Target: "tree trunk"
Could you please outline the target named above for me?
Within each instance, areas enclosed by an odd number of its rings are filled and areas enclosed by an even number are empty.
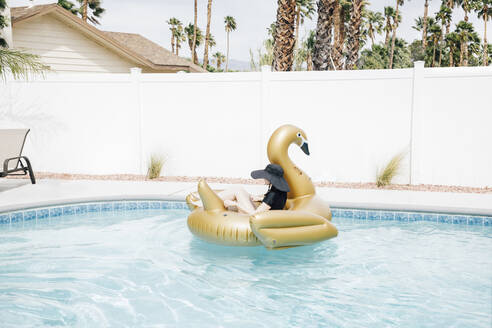
[[[395,23],[393,29],[392,38],[392,42],[390,56],[389,68],[391,69],[393,68],[394,50],[396,38],[396,32],[398,25],[399,5],[399,1],[401,0],[396,0],[395,20]]]
[[[307,71],[312,71],[313,69],[313,65],[312,56],[309,50],[308,52],[306,61],[307,65]]]
[[[332,58],[336,70],[341,70],[343,67],[343,59],[344,35],[344,12],[339,0],[335,2],[334,17],[334,34],[335,32],[334,41],[334,45],[332,49]]]
[[[208,60],[209,53],[209,47],[210,27],[211,22],[212,2],[214,0],[208,0],[207,13],[207,23],[205,41],[205,46],[203,62],[203,66],[206,70],[208,65],[209,59]]]
[[[278,0],[278,4],[276,29],[273,53],[274,57],[274,65],[273,69],[276,71],[291,71],[293,63],[294,57],[295,38],[294,36],[296,12],[296,0]]]
[[[464,40],[466,41],[462,43],[463,45],[463,51],[464,55],[463,64],[462,66],[468,66],[468,43],[467,41],[469,40]]]
[[[428,9],[429,3],[428,5],[428,0],[425,0],[424,9],[423,24],[422,43],[424,53],[427,46],[427,25]]]
[[[296,39],[295,43],[295,47],[296,49],[298,48],[299,38],[300,20],[301,6],[299,5],[296,11],[296,18],[295,35],[295,39]]]
[[[335,4],[339,0],[318,0],[318,17],[313,57],[313,66],[314,70],[320,70],[324,71],[329,70],[332,66],[330,57],[332,49],[332,40],[333,18]]]
[[[439,60],[438,64],[440,68],[441,67],[442,59],[443,41],[443,35],[442,31],[444,30],[444,22],[442,22],[441,29],[440,39],[439,42]]]
[[[435,58],[436,52],[437,38],[434,37],[433,48],[432,66],[433,67],[435,67]]]
[[[360,30],[362,10],[364,0],[353,0],[352,5],[350,27],[349,25],[347,57],[345,65],[345,69],[349,70],[354,68],[357,64],[359,56],[360,44]]]
[[[446,24],[446,34],[445,34],[447,37],[448,33],[449,35],[450,29],[451,20],[449,20]],[[454,4],[453,0],[448,0],[447,5],[448,8],[452,10],[454,6]]]
[[[386,34],[385,35],[385,45],[388,46],[390,34],[391,29],[392,31],[391,17],[389,16],[388,15],[385,30]]]
[[[374,47],[374,32],[372,24],[371,23],[369,24],[368,33],[371,39],[371,46]]]
[[[454,47],[450,47],[449,60],[449,67],[454,67]]]
[[[86,22],[87,22],[88,16],[88,0],[84,0],[83,3],[83,8],[82,19]]]
[[[487,34],[487,30],[488,12],[488,8],[486,5],[484,12],[485,10],[484,17],[484,43],[483,62],[483,66],[488,66],[488,51]]]
[[[175,39],[173,31],[172,32],[171,42],[172,50],[173,55],[175,52]]]
[[[196,47],[197,29],[197,0],[194,0],[194,25],[193,40],[191,52],[192,52],[192,62],[196,64],[197,60],[196,56],[195,58],[196,51]]]
[[[176,55],[179,56],[180,42],[177,38],[176,45]]]
[[[461,42],[460,53],[460,62],[459,66],[463,66],[464,52],[464,42]]]
[[[227,31],[227,50],[226,59],[225,72],[228,72],[229,54],[229,37],[230,31]]]

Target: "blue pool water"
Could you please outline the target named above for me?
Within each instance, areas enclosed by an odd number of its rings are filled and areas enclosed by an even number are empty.
[[[337,238],[316,245],[269,252],[262,247],[248,248],[225,247],[208,244],[192,236],[186,226],[187,209],[156,209],[74,214],[20,221],[0,225],[0,327],[44,327],[48,326],[119,327],[394,327],[491,327],[492,320],[492,227],[481,225],[456,225],[422,221],[416,222],[378,221],[338,218],[333,220],[340,232]]]

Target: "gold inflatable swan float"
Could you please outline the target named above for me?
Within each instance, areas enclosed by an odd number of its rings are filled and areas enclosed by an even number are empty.
[[[316,195],[315,188],[310,178],[292,162],[288,155],[288,147],[295,142],[308,156],[307,138],[304,131],[292,125],[284,125],[277,129],[270,138],[267,150],[270,163],[280,165],[284,170],[284,176],[290,187],[286,204],[284,210],[272,210],[251,215],[244,214],[227,210],[222,199],[215,193],[203,179],[198,184],[198,193],[204,207],[197,206],[193,203],[199,200],[196,193],[189,194],[186,199],[188,205],[192,212],[188,218],[188,227],[193,234],[209,242],[232,246],[254,246],[263,245],[269,249],[308,245],[338,236],[338,232],[335,226],[330,222],[332,215],[328,204]]]

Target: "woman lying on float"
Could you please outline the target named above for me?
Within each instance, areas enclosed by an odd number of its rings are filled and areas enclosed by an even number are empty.
[[[317,196],[310,178],[292,162],[288,156],[288,149],[291,144],[296,144],[309,156],[306,134],[302,130],[292,125],[284,125],[274,132],[268,143],[268,156],[271,163],[266,169],[252,172],[253,178],[264,178],[270,182],[270,188],[263,198],[253,197],[240,187],[220,192],[214,192],[203,179],[198,184],[199,199],[195,192],[187,196],[187,202],[192,212],[188,218],[188,226],[191,232],[204,240],[219,244],[237,246],[256,246],[261,244],[270,249],[306,245],[335,237],[338,233],[337,229],[331,223],[331,212],[328,204]],[[239,211],[231,211],[225,207],[237,207]],[[262,200],[257,205],[253,200]],[[201,199],[202,206],[198,203]]]

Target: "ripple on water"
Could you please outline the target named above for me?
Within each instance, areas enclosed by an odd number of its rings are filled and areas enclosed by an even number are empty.
[[[270,252],[262,247],[244,248],[212,245],[193,237],[187,229],[185,219],[188,212],[183,210],[170,210],[159,212],[142,211],[101,213],[82,217],[60,217],[49,221],[0,229],[0,327],[65,326],[150,326],[251,327],[321,326],[340,327],[380,327],[385,326],[430,327],[440,326],[489,327],[491,319],[492,286],[491,231],[490,227],[445,225],[429,222],[400,222],[333,219],[340,232],[338,238],[315,245]]]

